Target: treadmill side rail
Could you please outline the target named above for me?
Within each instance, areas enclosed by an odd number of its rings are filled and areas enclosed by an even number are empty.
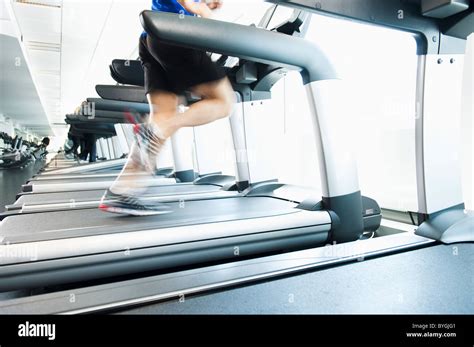
[[[302,211],[278,216],[187,226],[177,228],[146,230],[124,233],[75,238],[73,243],[70,239],[0,245],[0,254],[14,254],[18,257],[0,258],[0,291],[7,291],[15,289],[81,281],[154,270],[170,268],[211,261],[236,259],[236,249],[239,256],[250,256],[267,252],[315,247],[328,242],[330,219],[327,212],[315,212]],[[27,254],[21,250],[35,250],[35,254]],[[123,252],[130,249],[130,255],[125,257]]]
[[[75,293],[83,299],[72,303],[68,300],[70,293],[66,291],[5,301],[0,303],[0,313],[5,314],[81,314],[121,309],[135,305],[171,300],[182,294],[189,296],[218,289],[222,290],[234,286],[252,283],[263,280],[276,279],[282,276],[295,275],[304,271],[315,270],[332,265],[340,265],[351,262],[366,260],[372,257],[390,253],[411,250],[427,246],[435,242],[412,234],[414,232],[404,232],[388,236],[341,245],[331,245],[300,251],[205,267],[114,283],[103,284],[90,287],[80,288]]]

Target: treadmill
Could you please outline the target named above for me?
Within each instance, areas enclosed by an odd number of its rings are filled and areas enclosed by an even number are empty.
[[[77,115],[66,115],[66,121],[70,124],[90,124],[91,126],[109,124],[125,123],[125,118],[124,114],[129,110],[142,114],[149,111],[149,106],[144,104],[125,102],[102,101],[99,99],[88,99],[87,104],[95,106],[91,107],[94,110],[92,116],[85,115],[81,114]],[[114,181],[119,173],[118,171],[115,176],[104,176],[92,177],[88,176],[84,177],[76,177],[57,179],[57,177],[51,177],[41,180],[33,180],[22,187],[22,192],[34,193],[63,192],[80,190],[103,189],[107,189]],[[169,177],[153,177],[143,177],[143,181],[148,185],[163,185],[176,183],[176,179]]]
[[[47,167],[40,171],[39,175],[46,177],[53,177],[57,175],[73,174],[76,175],[83,173],[89,173],[100,172],[104,170],[121,170],[127,159],[116,159],[104,161],[99,161],[92,163],[82,164],[72,159],[67,159],[66,161],[56,160],[57,158],[51,161]],[[85,133],[92,133],[96,135],[98,140],[97,153],[102,154],[100,143],[102,139],[113,137],[117,135],[116,129],[114,128],[113,124],[97,123],[92,126],[91,124],[74,120],[70,120],[66,117],[65,123],[70,125],[70,133],[80,136]],[[67,163],[67,165],[61,165],[61,162]]]
[[[148,102],[143,88],[139,86],[125,85],[115,86],[117,85],[96,85],[96,92],[102,99],[109,100],[146,103]]]
[[[322,197],[311,196],[311,191],[275,182],[253,183],[251,172],[247,172],[246,182],[239,176],[240,182],[249,186],[236,197],[168,203],[175,213],[141,218],[118,217],[95,210],[75,210],[8,217],[0,223],[1,251],[8,251],[19,256],[4,259],[0,271],[0,290],[7,290],[41,285],[74,282],[212,261],[233,259],[237,256],[252,256],[262,253],[319,246],[329,242],[339,243],[358,240],[366,230],[376,230],[380,224],[380,209],[374,200],[363,198],[358,186],[355,160],[347,154],[347,150],[335,144],[343,140],[340,128],[330,120],[342,107],[333,97],[340,97],[340,82],[333,67],[319,47],[300,38],[273,31],[235,24],[190,17],[184,27],[175,14],[146,11],[141,16],[143,26],[148,33],[165,42],[242,58],[241,64],[235,68],[234,73],[246,81],[252,80],[253,71],[269,78],[248,84],[241,91],[241,101],[238,106],[244,116],[255,110],[259,113],[270,95],[271,83],[281,77],[286,69],[294,69],[300,72],[306,85],[312,114],[316,121],[321,154],[320,159],[324,171]],[[303,11],[295,11],[293,25],[308,17]],[[34,259],[23,253],[19,249],[35,249]],[[342,111],[343,116],[351,115]]]
[[[63,152],[59,154],[42,170],[37,174],[43,174],[47,175],[49,171],[54,174],[55,171],[64,170],[74,170],[78,171],[83,167],[85,171],[88,166],[93,166],[98,164],[105,160],[115,158],[115,157],[113,152],[105,152],[102,144],[106,142],[108,147],[113,140],[113,138],[117,135],[113,125],[103,122],[93,127],[90,124],[73,120],[66,119],[64,124],[69,124],[69,134],[79,138],[90,135],[94,135],[96,144],[96,148],[97,162],[84,164],[85,161],[71,158],[66,158]]]
[[[133,132],[129,125],[123,124],[114,124],[115,131],[117,136],[117,141],[122,144],[122,154],[120,159],[109,159],[106,161],[91,163],[63,169],[43,171],[32,177],[31,181],[35,180],[56,179],[80,177],[88,177],[107,175],[105,176],[117,175],[122,169],[127,160],[126,157],[134,140]],[[66,119],[67,123],[73,123],[74,119],[78,117],[77,115],[66,115]],[[172,169],[159,169],[164,171],[160,175],[168,175],[172,173]],[[102,155],[101,143],[99,138],[98,145],[98,155]]]

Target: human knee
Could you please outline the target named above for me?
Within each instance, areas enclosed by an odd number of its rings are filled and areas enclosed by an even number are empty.
[[[157,109],[150,113],[149,121],[153,123],[158,123],[164,121],[166,121],[173,117],[176,113],[178,109],[175,107],[176,108],[161,109]]]
[[[176,94],[167,92],[159,91],[150,93],[147,95],[150,107],[150,114],[151,118],[160,117],[161,114],[175,111],[178,105],[179,98]]]
[[[222,114],[221,118],[229,117],[232,112],[234,105],[236,101],[235,96],[233,92],[227,92],[222,95],[219,99],[219,100],[221,107],[221,114]]]

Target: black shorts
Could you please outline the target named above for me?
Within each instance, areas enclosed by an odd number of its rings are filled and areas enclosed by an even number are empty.
[[[144,69],[145,79],[145,89],[147,94],[158,90],[170,92],[183,96],[185,91],[189,91],[193,87],[201,84],[218,81],[227,76],[223,68],[215,64],[205,52],[171,45],[165,44],[155,39],[149,35],[145,36],[141,35],[139,45],[139,55]]]

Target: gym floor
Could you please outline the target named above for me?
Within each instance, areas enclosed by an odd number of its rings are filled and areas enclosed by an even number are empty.
[[[5,206],[14,203],[16,200],[16,196],[21,190],[21,186],[26,183],[26,181],[33,177],[44,165],[42,162],[38,161],[22,169],[14,169],[0,170],[0,212],[4,211]]]
[[[284,278],[206,295],[187,298],[184,302],[174,301],[140,307],[122,312],[124,314],[313,314],[472,314],[474,310],[474,297],[471,291],[474,285],[474,244],[461,244],[457,245],[438,245],[370,260]]]

